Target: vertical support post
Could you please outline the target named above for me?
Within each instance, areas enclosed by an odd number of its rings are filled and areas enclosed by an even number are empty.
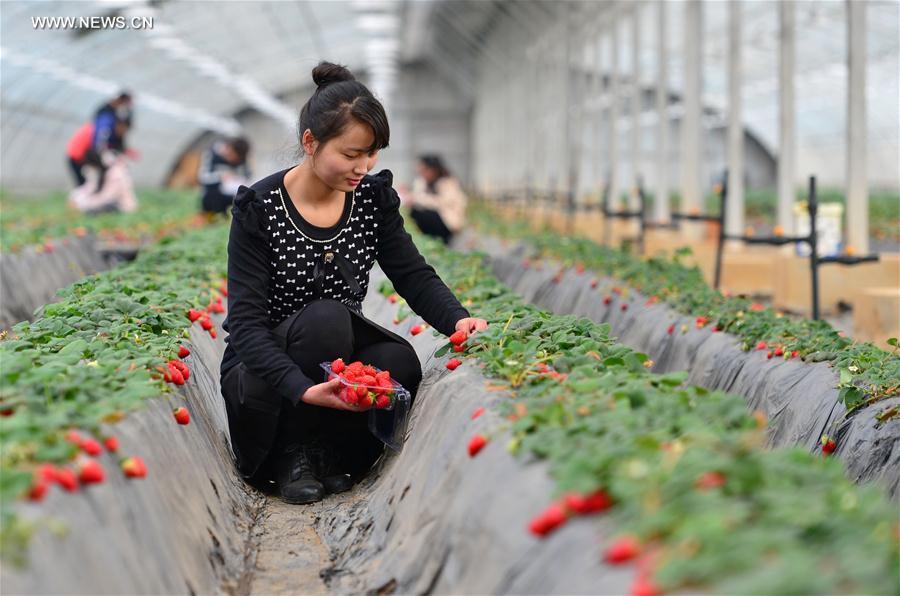
[[[869,223],[867,173],[866,71],[866,2],[852,1],[848,0],[846,4],[848,19],[848,86],[847,151],[847,237],[847,244],[851,246],[860,254],[867,254],[869,250]]]
[[[729,194],[730,172],[726,170],[722,181],[720,195],[719,228],[714,277],[714,289],[719,290],[721,282],[721,274],[723,259],[723,255],[726,237],[726,223],[730,209],[728,205],[729,201]]]
[[[619,199],[619,178],[618,173],[619,167],[618,163],[619,159],[619,95],[620,91],[619,82],[620,77],[619,52],[619,19],[618,8],[612,7],[613,13],[610,24],[611,52],[611,60],[609,94],[609,140],[609,175],[608,188],[609,200],[612,205],[618,205]]]
[[[574,77],[580,74],[580,70],[573,69],[573,44],[578,42],[572,38],[578,36],[578,31],[573,25],[573,3],[564,2],[562,12],[564,20],[562,30],[564,39],[562,41],[563,47],[564,99],[563,97],[564,137],[563,142],[565,157],[564,165],[565,187],[566,234],[571,235],[574,231],[575,201],[577,178],[577,173],[580,154],[576,137],[581,132],[578,123],[578,117],[580,113],[579,96],[576,89]]]
[[[702,161],[701,157],[702,137],[701,107],[702,85],[702,3],[698,0],[688,0],[685,4],[685,67],[684,112],[682,123],[682,151],[681,160],[682,174],[681,179],[682,211],[697,212],[701,210],[702,196]],[[700,235],[701,227],[695,223],[685,227],[688,237],[696,239]]]
[[[669,188],[668,177],[669,124],[668,109],[669,102],[668,79],[668,51],[666,18],[667,0],[658,0],[657,4],[658,12],[658,64],[656,98],[656,109],[658,118],[657,172],[654,208],[654,219],[659,222],[667,222],[670,218]]]
[[[741,56],[742,34],[742,7],[741,0],[731,0],[729,4],[729,69],[728,151],[728,207],[724,225],[726,233],[734,236],[741,235],[744,228],[745,207],[744,200],[744,161],[743,157],[744,131],[742,123],[741,87],[742,81],[742,60]]]
[[[629,209],[634,210],[638,209],[639,199],[637,193],[641,171],[641,129],[642,95],[640,57],[641,43],[640,29],[641,25],[642,4],[639,0],[635,4],[632,14],[632,58],[631,115],[631,146],[632,186],[635,192],[629,193]]]
[[[810,176],[809,181],[808,209],[810,220],[810,232],[809,236],[810,248],[811,286],[812,304],[812,320],[819,320],[820,316],[819,301],[818,262],[818,256],[817,227],[816,223],[818,206],[817,202],[816,187],[816,177]]]
[[[779,4],[779,130],[779,150],[777,174],[778,196],[776,223],[788,231],[793,230],[792,210],[794,199],[794,188],[796,141],[796,126],[794,77],[795,67],[795,0],[782,0]]]

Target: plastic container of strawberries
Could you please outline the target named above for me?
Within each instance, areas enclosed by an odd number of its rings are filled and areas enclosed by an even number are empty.
[[[368,413],[369,417],[368,424],[370,432],[391,449],[398,452],[402,450],[405,438],[411,401],[411,396],[408,390],[391,378],[393,388],[390,405],[384,408],[372,407]],[[350,382],[331,370],[331,362],[323,362],[319,364],[325,373],[326,381],[336,377],[340,379],[342,384],[346,386],[361,386],[374,391],[384,389],[380,387]],[[377,367],[373,367],[376,371],[381,372]]]

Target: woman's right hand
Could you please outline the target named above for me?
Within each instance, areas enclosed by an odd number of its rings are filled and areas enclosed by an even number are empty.
[[[303,402],[311,405],[331,408],[348,411],[359,412],[371,409],[368,407],[364,407],[348,404],[341,399],[340,394],[343,386],[339,378],[335,378],[323,383],[318,384],[311,387],[305,392],[301,398]]]

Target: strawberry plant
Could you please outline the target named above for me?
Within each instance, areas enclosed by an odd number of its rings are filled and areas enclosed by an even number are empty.
[[[96,457],[101,470],[106,456],[96,438],[110,435],[103,425],[115,423],[130,412],[143,407],[143,400],[172,392],[175,372],[184,383],[191,378],[186,364],[174,357],[189,351],[183,344],[192,323],[186,315],[189,309],[204,312],[203,307],[216,299],[226,269],[224,255],[229,231],[225,226],[212,226],[186,234],[179,239],[167,238],[142,250],[135,262],[86,278],[60,291],[61,301],[41,307],[35,321],[18,323],[0,343],[0,358],[3,362],[0,407],[6,414],[0,418],[0,511],[2,526],[0,541],[3,557],[22,563],[24,546],[36,523],[19,519],[12,511],[12,504],[32,487],[34,472],[42,463],[57,466],[56,482],[66,490],[76,490],[79,482],[96,481],[101,477],[93,463],[82,465],[77,475],[69,468],[80,451]],[[166,384],[156,367],[160,366],[173,382]],[[104,442],[110,452],[119,448],[116,440]]]
[[[132,213],[102,213],[94,215],[85,215],[67,207],[65,194],[52,194],[40,199],[20,199],[5,195],[0,200],[0,231],[0,249],[4,252],[15,252],[26,246],[35,245],[38,251],[53,252],[60,238],[68,236],[82,237],[92,233],[102,240],[114,242],[147,242],[207,224],[210,220],[201,214],[184,215],[184,205],[195,200],[193,192],[164,190],[166,191],[140,191],[138,209]]]
[[[534,232],[526,222],[511,222],[489,215],[487,208],[481,207],[473,221],[491,221],[489,232],[502,237],[526,240],[533,252],[526,258],[532,267],[546,259],[562,260],[565,269],[582,264],[619,281],[657,301],[664,302],[677,311],[696,319],[696,328],[711,327],[714,332],[729,332],[742,340],[744,350],[771,348],[771,357],[790,359],[799,357],[808,362],[827,362],[839,372],[839,398],[850,411],[888,397],[900,395],[900,360],[895,339],[889,353],[869,343],[858,343],[840,333],[824,321],[790,318],[746,298],[725,296],[707,284],[698,268],[685,266],[684,259],[690,249],[681,249],[670,258],[661,257],[639,258],[625,251],[604,247],[586,239],[561,236],[554,232]],[[598,296],[606,305],[612,302],[612,296],[601,297],[605,288],[600,287]],[[623,302],[619,307],[624,311],[628,304]]]
[[[634,589],[642,594],[678,590],[736,593],[783,593],[843,591],[863,593],[893,593],[900,581],[897,516],[878,486],[856,486],[846,478],[840,461],[798,449],[765,450],[765,417],[747,411],[742,397],[685,385],[686,373],[652,374],[646,366],[647,357],[611,340],[608,326],[572,316],[554,315],[526,304],[489,274],[483,256],[452,254],[436,242],[416,237],[431,262],[460,299],[477,303],[476,314],[491,322],[488,328],[468,338],[467,358],[477,359],[491,389],[504,389],[510,398],[499,402],[500,427],[513,435],[506,447],[511,452],[545,459],[558,488],[549,505],[538,496],[516,495],[536,500],[532,521],[523,520],[523,529],[539,536],[564,530],[585,502],[570,495],[597,495],[592,514],[609,516],[631,543],[608,544],[616,563],[638,565]],[[488,436],[479,413],[479,432],[471,436],[467,449],[471,457],[485,447]],[[719,317],[709,312],[703,326],[713,326]]]

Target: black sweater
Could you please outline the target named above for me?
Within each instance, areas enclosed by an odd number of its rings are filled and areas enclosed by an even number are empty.
[[[222,328],[228,333],[221,369],[222,375],[239,362],[243,362],[249,372],[265,380],[281,395],[297,404],[307,388],[322,381],[309,379],[280,346],[270,330],[313,299],[335,298],[361,314],[361,303],[366,294],[371,266],[377,261],[398,292],[422,318],[440,332],[449,335],[454,331],[456,322],[470,315],[419,252],[405,228],[399,209],[400,201],[392,186],[392,175],[389,169],[363,178],[355,193],[347,193],[344,211],[338,223],[330,228],[312,226],[302,218],[287,193],[283,181],[287,168],[258,181],[250,187],[241,186],[234,199],[228,250],[228,313]]]

